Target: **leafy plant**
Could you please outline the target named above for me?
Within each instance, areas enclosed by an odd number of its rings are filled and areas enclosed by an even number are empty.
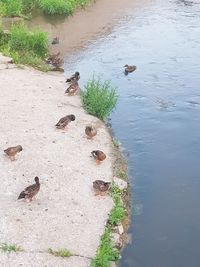
[[[123,219],[125,215],[125,210],[123,206],[119,204],[117,205],[115,205],[113,209],[111,211],[109,217],[109,221],[108,219],[109,224],[114,225],[118,225]]]
[[[81,91],[81,97],[83,105],[87,112],[101,119],[104,119],[108,117],[108,116],[115,107],[117,102],[117,99],[116,88],[112,87],[110,81],[103,81],[99,78],[95,78],[93,75],[93,78],[87,82],[86,87],[85,85],[85,90]]]
[[[113,243],[111,237],[111,229],[110,227],[106,227],[104,234],[102,235],[100,245],[97,251],[96,256],[92,261],[91,263],[91,267],[109,267],[111,261],[117,261],[119,258],[119,251],[115,248],[113,247]]]
[[[3,252],[9,252],[7,253],[14,252],[20,252],[24,251],[22,248],[14,244],[10,245],[6,243],[2,243],[1,245],[0,243],[0,250]]]
[[[11,33],[9,43],[10,49],[14,51],[18,51],[22,52],[27,51],[25,52],[30,52],[41,57],[43,57],[47,54],[48,48],[48,41],[47,34],[43,32],[35,30],[36,31],[30,32],[28,29],[25,25],[21,24],[22,25],[13,25],[11,28]]]
[[[21,16],[22,14],[23,7],[23,3],[22,0],[2,0],[1,3],[1,9],[3,14],[1,15],[11,16],[9,17]]]
[[[69,257],[74,255],[68,250],[64,248],[59,250],[54,250],[51,248],[49,248],[48,251],[49,253],[55,256],[60,257]]]

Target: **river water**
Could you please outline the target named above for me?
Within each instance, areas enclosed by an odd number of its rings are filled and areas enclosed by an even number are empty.
[[[116,109],[112,114],[110,118],[115,137],[120,140],[125,151],[129,167],[129,173],[132,195],[132,220],[129,231],[133,237],[132,243],[127,245],[123,252],[119,267],[200,267],[200,212],[199,208],[200,198],[200,69],[200,1],[171,0],[151,0],[144,4],[132,5],[110,31],[98,38],[91,39],[87,46],[79,51],[65,58],[65,69],[67,74],[78,70],[81,74],[80,86],[83,86],[94,73],[102,75],[104,79],[109,79],[118,87],[119,101]],[[137,64],[137,71],[127,76],[122,73],[124,64]],[[70,35],[66,35],[65,39],[70,41]]]
[[[69,72],[79,70],[82,77],[82,86],[93,73],[102,74],[105,79],[111,79],[114,85],[118,86],[119,101],[116,109],[111,116],[111,123],[116,138],[120,140],[125,149],[129,167],[129,172],[132,194],[132,221],[129,231],[133,236],[133,241],[124,249],[120,263],[120,267],[200,267],[200,212],[199,208],[200,198],[200,69],[199,65],[200,55],[200,1],[152,0],[145,6],[130,9],[126,16],[118,23],[111,33],[94,42],[85,50],[71,57],[66,59],[65,70]],[[127,76],[123,76],[123,67],[126,63],[137,65],[137,71]]]

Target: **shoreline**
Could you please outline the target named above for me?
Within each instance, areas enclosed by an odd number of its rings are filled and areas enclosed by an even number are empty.
[[[90,259],[94,258],[110,212],[113,207],[113,202],[110,196],[102,197],[95,197],[92,188],[92,181],[97,179],[112,180],[114,173],[115,153],[112,142],[112,136],[105,124],[93,116],[86,114],[81,105],[79,96],[69,97],[63,96],[64,88],[64,78],[62,74],[43,73],[27,67],[20,69],[13,64],[3,63],[1,59],[0,70],[1,82],[2,86],[1,97],[2,117],[6,123],[2,127],[2,151],[5,146],[20,143],[25,149],[15,162],[11,162],[2,155],[0,159],[2,167],[2,185],[4,194],[1,200],[2,206],[1,210],[0,223],[2,231],[0,235],[2,242],[19,245],[26,251],[17,253],[5,254],[0,252],[0,261],[4,267],[8,262],[18,267],[23,262],[28,262],[34,255],[38,267],[48,263],[52,266],[73,266],[82,267],[90,266]],[[35,175],[41,176],[42,180],[41,189],[36,200],[29,204],[21,202],[16,202],[16,194],[25,186],[31,183]],[[58,133],[53,126],[58,118],[73,111],[79,119],[69,127],[69,134]],[[94,149],[102,149],[108,156],[107,160],[97,167],[88,155]],[[85,125],[91,123],[98,126],[99,133],[96,139],[92,142],[85,139],[83,135]],[[66,248],[76,255],[66,259],[53,256],[47,253],[49,247],[55,249]],[[76,155],[81,153],[83,160],[77,162]],[[71,153],[67,155],[65,146]],[[65,154],[64,158],[60,156],[61,152]],[[15,124],[11,122],[14,116]],[[71,175],[66,179],[66,173]],[[13,126],[10,131],[10,122]],[[13,108],[16,112],[13,116]]]

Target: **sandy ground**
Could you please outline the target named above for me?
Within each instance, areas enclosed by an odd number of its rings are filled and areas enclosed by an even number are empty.
[[[92,182],[97,179],[103,179],[110,182],[112,178],[112,153],[110,145],[110,137],[104,125],[94,117],[85,113],[81,105],[79,96],[64,96],[64,91],[66,87],[64,76],[58,75],[45,74],[31,69],[19,69],[12,65],[3,65],[0,59],[0,134],[1,138],[0,149],[1,182],[0,207],[0,242],[19,245],[26,251],[17,253],[0,253],[0,267],[34,266],[85,267],[90,266],[90,259],[95,255],[109,212],[112,207],[112,200],[109,196],[101,197],[94,196]],[[29,203],[16,200],[19,194],[24,188],[32,183],[35,176],[39,176],[41,183],[41,189],[35,200]],[[68,114],[74,114],[76,118],[75,122],[71,122],[66,133],[59,132],[54,126],[61,117]],[[17,160],[12,162],[4,155],[3,150],[9,146],[18,145],[22,145],[23,151],[17,155]],[[66,259],[58,258],[47,253],[48,248],[57,249],[66,248],[76,255]],[[107,155],[107,159],[98,167],[90,156],[90,152],[95,149],[102,149]],[[98,134],[92,142],[85,138],[84,130],[86,125],[91,123],[98,126]]]

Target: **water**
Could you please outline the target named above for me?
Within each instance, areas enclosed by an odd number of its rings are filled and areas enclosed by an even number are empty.
[[[116,136],[122,143],[126,150],[128,160],[130,180],[132,187],[133,204],[132,221],[129,232],[133,234],[133,242],[123,250],[120,267],[200,267],[200,214],[199,210],[200,196],[200,160],[200,93],[199,89],[200,81],[200,70],[199,66],[200,52],[200,1],[156,1],[132,11],[116,26],[111,34],[97,41],[85,51],[67,59],[66,70],[79,70],[82,76],[82,85],[94,72],[103,74],[104,78],[110,79],[118,86],[119,100],[116,110],[111,116],[112,127]],[[137,71],[125,77],[122,72],[125,63],[137,65]]]
[[[129,232],[133,234],[133,242],[123,250],[120,267],[200,267],[200,215],[199,209],[200,197],[200,137],[200,70],[199,66],[200,54],[200,0],[190,1],[150,0],[147,5],[131,8],[127,14],[116,26],[111,33],[96,41],[92,40],[87,49],[66,59],[65,69],[69,74],[73,71],[81,71],[81,86],[92,76],[93,72],[97,74],[101,73],[105,79],[110,79],[118,88],[119,100],[116,110],[111,116],[111,121],[115,136],[121,141],[125,149],[129,166],[129,174],[132,191],[132,221]],[[123,76],[123,68],[125,64],[137,64],[137,71],[127,76]]]
[[[117,138],[121,140],[128,156],[129,172],[132,187],[133,205],[132,221],[129,232],[133,234],[133,242],[124,249],[122,256],[120,267],[196,267],[200,266],[200,214],[199,210],[200,196],[200,166],[199,162],[200,154],[200,93],[199,89],[200,81],[200,70],[199,66],[200,50],[200,2],[182,1],[162,1],[152,1],[148,5],[130,12],[116,27],[111,34],[94,43],[85,51],[67,60],[66,69],[71,70],[79,70],[83,76],[82,85],[94,72],[103,74],[104,78],[112,79],[113,83],[118,86],[119,102],[115,111],[111,117],[112,127]],[[126,77],[122,72],[122,66],[127,63],[136,64],[138,68],[136,72]]]

